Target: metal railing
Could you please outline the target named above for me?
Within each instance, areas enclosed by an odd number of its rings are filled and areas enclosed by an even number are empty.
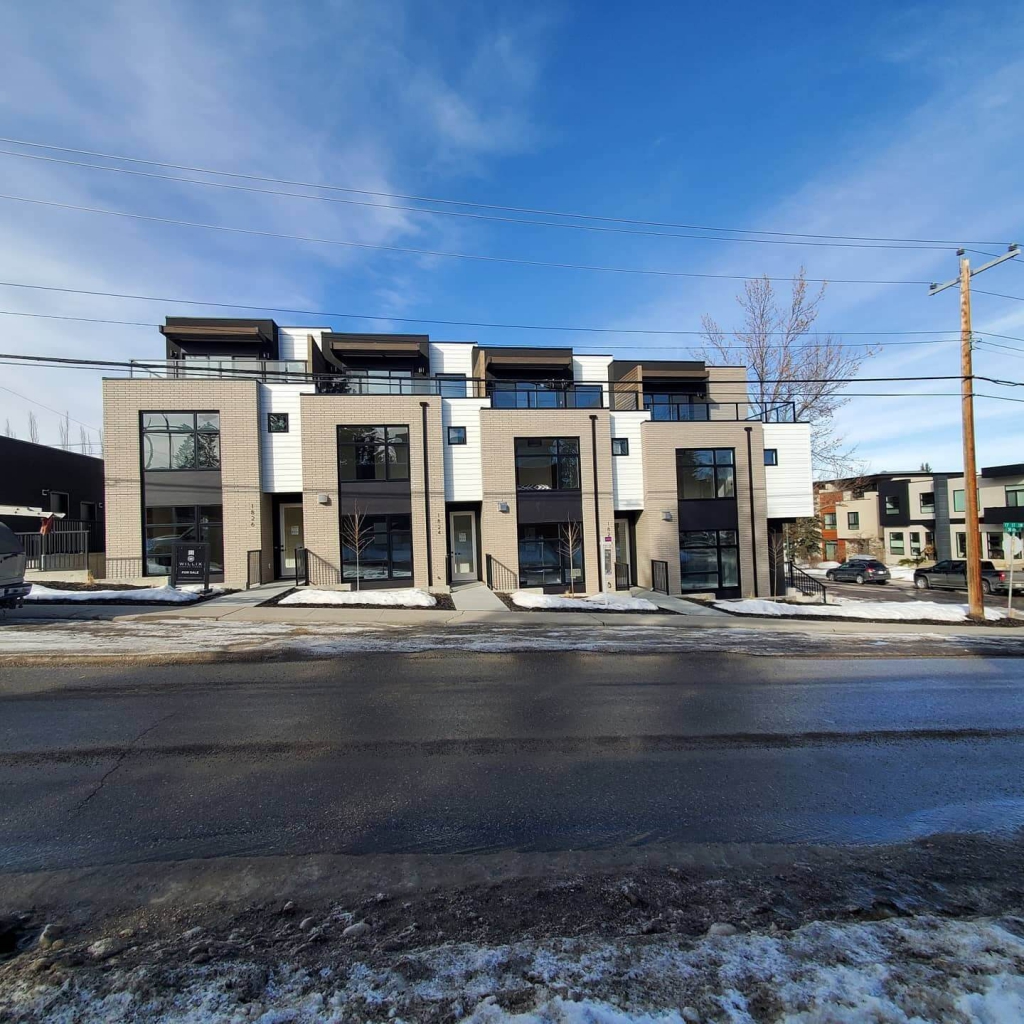
[[[54,530],[48,534],[34,533],[20,533],[16,535],[24,546],[26,558],[26,570],[35,570],[47,572],[58,571],[87,570],[89,566],[89,530]]]
[[[102,552],[105,548],[105,525],[103,520],[85,520],[53,517],[52,522],[52,528],[54,532],[76,532],[85,531],[89,534],[88,545],[90,552]]]
[[[257,586],[263,584],[263,576],[262,549],[253,549],[247,551],[247,574],[246,589],[250,589],[253,585]]]
[[[652,560],[651,565],[652,590],[666,595],[669,593],[668,584],[668,562],[661,560]]]
[[[616,561],[614,564],[615,586],[615,590],[629,590],[631,586],[630,573],[630,565],[626,563]]]
[[[519,588],[519,579],[517,574],[496,559],[489,553],[486,557],[486,578],[487,586],[492,590],[499,593],[509,593]]]
[[[303,377],[308,377],[306,361],[297,360],[222,359],[190,357],[183,359],[151,360],[130,360],[129,365],[129,376],[133,378],[182,379],[192,380],[234,378],[259,380],[273,382],[301,382]]]
[[[827,604],[827,589],[821,581],[803,571],[791,562],[788,562],[787,583],[789,588],[795,589],[805,596],[814,597],[820,596],[823,604]]]

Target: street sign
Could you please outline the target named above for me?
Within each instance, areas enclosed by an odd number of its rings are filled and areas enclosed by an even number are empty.
[[[1003,524],[1005,532],[1018,536],[1024,533],[1024,523],[1012,522],[1007,522]]]
[[[210,572],[209,544],[205,542],[178,542],[173,543],[172,550],[171,587],[175,587],[182,583],[201,583],[204,589],[208,589]]]

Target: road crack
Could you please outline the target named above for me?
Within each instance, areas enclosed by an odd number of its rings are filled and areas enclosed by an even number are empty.
[[[124,749],[118,753],[114,764],[101,777],[95,786],[80,802],[75,809],[76,814],[82,810],[105,786],[109,778],[121,767],[124,762],[135,750],[139,742],[165,722],[174,716],[176,711],[162,717],[141,731],[138,735],[134,737]]]

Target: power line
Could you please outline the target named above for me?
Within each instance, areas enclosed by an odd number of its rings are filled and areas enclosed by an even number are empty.
[[[493,329],[582,333],[704,337],[703,331],[662,330],[643,328],[618,328],[501,323],[405,317],[382,314],[374,315],[233,303],[174,298],[163,296],[99,291],[0,280],[0,286],[21,289],[183,305],[255,311],[335,319],[353,319],[415,324]],[[874,335],[880,332],[849,332],[850,335]],[[841,332],[813,332],[815,337]],[[890,332],[912,334],[940,333],[923,332]],[[778,331],[771,334],[783,334],[787,332]]]
[[[982,294],[984,295],[1017,301],[1024,301],[1024,297],[1022,297],[995,292],[975,288],[971,290],[976,294]]]
[[[818,239],[833,241],[861,242],[906,243],[893,248],[921,246],[939,248],[955,245],[1005,245],[1010,243],[994,241],[965,242],[952,239],[928,239],[849,235],[734,228],[649,220],[484,203],[365,189],[322,183],[228,171],[26,141],[13,138],[0,137],[0,142],[33,148],[206,174],[353,194],[505,212],[650,227],[676,228],[694,231],[716,231],[740,234],[766,235],[783,238]],[[29,158],[33,155],[6,151],[6,155]],[[118,168],[104,168],[100,165],[84,165],[114,170],[126,170]],[[446,211],[417,210],[421,212],[442,213]],[[742,242],[748,239],[722,239]],[[750,239],[750,241],[766,241],[766,239]]]
[[[8,387],[0,385],[0,389],[13,395],[59,416],[68,418],[70,421],[85,427],[98,433],[99,429],[69,416],[66,412],[59,411],[43,404]],[[22,364],[7,364],[10,365],[24,365]]]
[[[83,317],[4,310],[0,310],[0,316],[18,316],[90,323],[158,328],[165,325],[155,322],[145,322]],[[847,347],[884,347],[914,345],[959,344],[960,339],[943,338],[926,340],[898,341],[842,342]],[[899,331],[895,332],[830,332],[837,334],[866,334],[874,336],[887,337],[891,335],[920,334],[941,332],[916,332]],[[742,351],[748,347],[744,345],[726,345],[720,347],[724,349]],[[673,332],[704,338],[703,331]],[[645,343],[644,348],[680,348],[680,345],[659,346]],[[820,332],[809,332],[806,336],[812,338],[818,337]],[[579,348],[597,347],[584,345]],[[769,332],[773,334],[780,334],[785,332]],[[769,346],[775,348],[779,346]]]
[[[734,280],[748,280],[737,276],[635,268],[629,268],[542,261],[522,258],[493,256],[355,241],[285,233],[266,230],[199,222],[43,200],[8,194],[0,194],[0,199],[61,209],[162,224],[289,240],[415,255],[553,269],[564,269],[628,275],[640,275],[675,278],[726,278]],[[835,280],[827,283],[890,284],[904,284],[909,282],[853,281]],[[790,281],[794,278],[769,278],[776,281]]]

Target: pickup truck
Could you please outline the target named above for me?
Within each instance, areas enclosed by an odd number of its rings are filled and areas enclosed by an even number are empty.
[[[23,546],[15,534],[4,524],[0,523],[0,608],[16,608],[30,591],[31,585],[24,582],[26,563],[26,558]]]
[[[914,574],[914,585],[919,589],[939,588],[967,590],[966,565],[965,560],[944,560],[929,568],[918,568]],[[983,560],[981,564],[982,580],[982,589],[985,594],[1000,593],[1007,593],[1009,588],[1009,575],[1007,571],[996,569],[991,561]],[[1024,589],[1024,578],[1018,583],[1015,579],[1015,590]]]

